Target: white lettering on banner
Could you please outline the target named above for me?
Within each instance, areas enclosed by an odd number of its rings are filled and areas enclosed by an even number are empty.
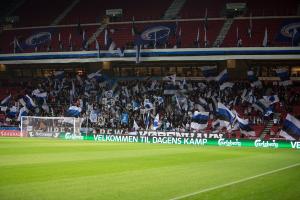
[[[138,135],[139,135],[142,137],[148,136],[151,137],[173,137],[192,138],[196,137],[197,138],[214,138],[218,139],[219,138],[223,138],[223,133],[210,133],[200,132],[196,133],[190,132],[174,132],[152,131],[137,131]],[[100,129],[99,134],[106,135],[117,135],[128,134],[128,132],[127,130],[117,129]]]
[[[278,148],[279,144],[275,142],[277,141],[273,140],[271,141],[273,142],[267,141],[263,141],[259,139],[257,139],[256,141],[255,139],[254,145],[255,143],[255,147],[260,147],[267,148],[269,147]]]
[[[196,139],[191,138],[193,139],[184,138],[184,144],[188,144],[201,145],[205,145],[207,143],[207,139],[200,139],[196,138]]]
[[[152,139],[153,143],[157,143],[168,144],[181,144],[181,138],[167,137],[153,137]]]
[[[53,137],[57,138],[58,137],[60,133],[58,132],[55,133],[51,132],[53,133],[41,132],[28,132],[31,138],[32,137]]]
[[[291,142],[292,149],[293,148],[300,149],[300,142]]]
[[[221,146],[238,146],[240,147],[241,145],[241,141],[240,143],[238,139],[235,139],[235,141],[233,140],[226,140],[221,138],[221,139],[218,140],[218,145]]]
[[[138,137],[134,136],[129,136],[113,135],[105,135],[107,136],[101,135],[94,135],[94,140],[97,141],[101,141],[118,142],[130,142],[128,143],[138,142]]]
[[[79,136],[71,133],[66,133],[65,135],[65,139],[68,140],[82,140],[85,138],[83,136]]]

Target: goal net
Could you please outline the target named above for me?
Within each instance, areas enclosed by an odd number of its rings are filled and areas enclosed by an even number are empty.
[[[21,119],[21,133],[23,137],[52,137],[56,138],[60,136],[60,134],[64,134],[68,133],[73,134],[79,136],[80,134],[80,130],[83,120],[82,118],[64,117],[45,117],[27,116],[23,116]]]

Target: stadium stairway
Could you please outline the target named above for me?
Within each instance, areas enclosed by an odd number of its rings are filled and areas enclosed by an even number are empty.
[[[273,121],[273,119],[272,119],[268,121],[265,127],[260,136],[260,139],[264,139],[266,136],[267,135],[271,134],[270,133],[270,131],[274,124]]]
[[[223,42],[227,34],[230,29],[230,28],[234,21],[234,18],[228,18],[224,23],[224,24],[219,33],[219,34],[213,44],[213,47],[217,47],[221,45]]]
[[[105,28],[107,28],[107,24],[105,23],[101,25],[93,34],[88,40],[85,46],[85,48],[86,48],[95,41],[98,36],[102,33]]]
[[[80,0],[74,0],[63,12],[59,15],[58,16],[51,24],[52,26],[57,25],[61,22],[70,11],[78,4]]]
[[[19,1],[17,3],[17,0],[14,6],[12,6],[12,7],[7,13],[1,13],[2,17],[3,15],[4,14],[7,16],[10,16],[20,7],[26,2],[26,0],[23,0]]]
[[[170,6],[166,11],[163,17],[161,18],[165,20],[169,19],[172,19],[176,18],[178,14],[184,5],[186,1],[187,0],[174,0]]]

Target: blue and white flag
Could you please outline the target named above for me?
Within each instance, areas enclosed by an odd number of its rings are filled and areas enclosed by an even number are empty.
[[[277,69],[275,70],[277,75],[280,79],[279,85],[288,86],[288,85],[292,85],[292,81],[290,79],[289,74],[287,69],[281,68],[279,69]]]
[[[191,124],[191,128],[197,130],[202,130],[206,128],[207,128],[209,116],[209,112],[201,112],[195,111],[193,114]]]
[[[150,122],[150,113],[149,111],[146,115],[145,117],[144,115],[144,122],[146,130],[148,130]]]
[[[138,33],[137,29],[134,27],[134,23],[133,22],[132,30],[132,34],[136,36],[134,42],[136,46],[138,42],[141,45],[148,45],[152,44],[155,45],[155,43],[161,45],[163,45],[169,40],[170,36],[175,34],[175,28],[176,28],[174,23],[168,23],[152,24],[148,26],[146,26],[144,30],[142,32]]]
[[[27,116],[29,112],[27,108],[26,107],[22,107],[19,112],[19,113],[17,121],[21,121],[22,116]]]
[[[229,77],[227,69],[224,69],[219,75],[215,77],[215,81],[218,82],[220,83],[218,84],[221,84],[227,81],[228,81]]]
[[[153,107],[152,101],[151,103],[149,99],[145,99],[144,102],[144,107],[146,110],[150,110],[154,108]]]
[[[153,124],[153,130],[157,130],[159,127],[159,123],[160,125],[159,120],[159,114],[157,114],[154,119]]]
[[[127,125],[129,121],[129,117],[128,113],[122,113],[121,118],[121,124],[126,124]]]
[[[17,114],[18,110],[19,109],[15,106],[13,106],[9,109],[9,113],[8,111],[7,116],[9,116],[11,118],[15,118]]]
[[[251,103],[252,105],[255,101],[256,103],[256,98],[253,94],[253,91],[251,90],[244,89],[242,94],[241,97],[243,102],[245,101]]]
[[[135,100],[132,100],[132,107],[135,112],[137,110],[140,109],[140,103]]]
[[[113,98],[114,95],[112,90],[109,90],[104,92],[104,96],[109,99],[109,98]]]
[[[254,138],[256,134],[255,134],[254,130],[250,127],[249,122],[249,120],[247,119],[243,119],[241,118],[237,115],[236,114],[237,122],[238,122],[241,133],[242,133],[248,136],[253,136]]]
[[[220,119],[230,122],[232,124],[234,122],[235,118],[235,114],[223,104],[219,102],[218,103],[218,112]]]
[[[217,74],[217,66],[204,66],[200,68],[202,69],[201,70],[204,77],[207,78],[208,81],[212,80],[214,76],[215,77]]]
[[[140,128],[134,119],[133,128],[135,131],[136,131],[140,129]]]
[[[33,93],[34,96],[40,99],[48,98],[47,97],[47,92],[43,92],[37,91],[39,92]]]
[[[51,112],[50,111],[49,107],[46,101],[46,100],[45,98],[42,105],[42,109],[47,113]]]
[[[284,119],[282,130],[281,130],[279,135],[287,139],[288,140],[295,140],[294,136],[295,137],[299,137],[300,135],[300,121],[296,118],[293,116],[289,114],[287,114],[285,121]]]
[[[268,45],[268,31],[266,26],[265,31],[264,38],[262,44],[263,47],[267,47]]]
[[[100,46],[97,39],[95,39],[95,47],[97,51],[97,56],[99,59],[100,55]]]
[[[169,83],[165,84],[164,91],[164,95],[173,95],[177,93],[178,87],[177,85],[171,84],[170,83],[168,84]]]
[[[272,95],[270,96],[263,96],[263,99],[270,105],[274,104],[275,103],[280,102],[278,96],[276,95]]]
[[[299,46],[300,38],[300,34],[298,30],[296,29],[298,28],[294,28],[293,30],[292,41],[292,46]]]
[[[106,47],[107,50],[108,48],[108,51],[112,51],[116,48],[116,44],[112,39],[109,34],[107,29],[105,29],[104,39],[104,43]]]
[[[212,128],[215,130],[220,130],[224,128],[224,127],[227,128],[230,126],[230,123],[227,121],[222,120],[218,119],[212,123]]]
[[[261,81],[260,81],[254,73],[254,71],[250,70],[247,72],[248,79],[251,85],[251,87],[261,87],[262,85]]]
[[[156,100],[158,103],[158,105],[160,105],[164,103],[164,98],[160,96],[159,95],[156,99]]]
[[[31,110],[36,108],[36,105],[32,98],[28,95],[26,95],[18,101],[25,107]]]
[[[173,83],[175,85],[176,78],[176,74],[168,76],[166,76],[164,78],[164,80],[169,81]]]
[[[98,119],[98,112],[95,110],[91,110],[89,118],[92,123],[97,123]]]
[[[54,78],[60,80],[64,78],[64,71],[55,71],[53,75],[54,75]]]
[[[74,106],[70,106],[67,112],[67,115],[71,117],[79,117],[80,114],[82,110],[80,107]]]
[[[11,93],[10,95],[6,97],[2,100],[0,105],[2,106],[6,106],[10,101],[12,97],[11,98]]]
[[[220,85],[220,90],[223,90],[227,88],[232,88],[234,85],[234,83],[230,82],[225,82]]]
[[[95,79],[96,81],[100,81],[102,76],[101,72],[100,74],[101,70],[98,70],[97,72],[89,74],[87,77],[89,79]]]
[[[140,62],[141,58],[140,60],[141,56],[141,45],[139,44],[137,45],[136,46],[136,64],[140,63]]]
[[[83,30],[82,35],[82,48],[85,49],[86,49],[87,38],[86,34],[86,30]]]
[[[272,108],[271,108],[269,103],[264,99],[260,99],[258,100],[252,104],[252,108],[253,107],[258,110],[265,116],[270,116],[273,112]]]

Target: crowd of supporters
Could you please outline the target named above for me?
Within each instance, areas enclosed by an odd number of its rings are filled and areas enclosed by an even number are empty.
[[[280,125],[287,113],[291,113],[293,107],[300,99],[299,93],[290,89],[291,85],[287,87],[272,83],[261,87],[251,87],[249,81],[230,82],[229,86],[224,87],[218,82],[214,81],[186,80],[182,77],[171,76],[157,79],[149,77],[144,79],[125,81],[113,79],[98,72],[84,76],[72,76],[62,73],[58,76],[53,76],[33,82],[23,83],[19,94],[2,100],[1,105],[1,125],[19,125],[21,115],[48,116],[66,116],[81,117],[87,120],[90,127],[101,128],[113,128],[153,130],[192,131],[198,131],[191,124],[196,113],[208,113],[208,120],[202,130],[224,129],[228,132],[239,130],[231,122],[224,127],[215,124],[217,120],[224,120],[218,112],[218,104],[220,103],[241,118],[249,120],[249,126],[264,125],[270,121]],[[254,104],[265,99],[264,104],[268,104],[267,108],[261,108]],[[267,101],[268,97],[276,97],[275,100]],[[11,94],[7,90],[7,98]]]

